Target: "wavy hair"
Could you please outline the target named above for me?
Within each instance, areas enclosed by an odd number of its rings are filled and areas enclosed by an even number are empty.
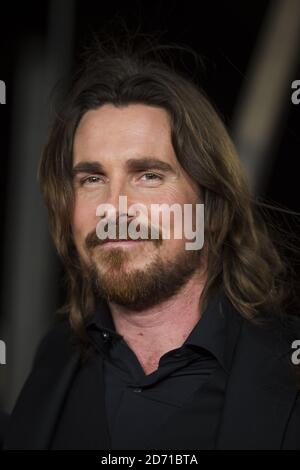
[[[272,228],[259,209],[264,206],[252,197],[237,152],[222,120],[199,85],[184,72],[179,70],[162,57],[160,50],[167,51],[174,46],[156,45],[149,41],[141,47],[134,47],[132,40],[121,45],[115,39],[108,43],[99,42],[85,53],[84,64],[78,69],[69,92],[56,114],[40,162],[38,176],[42,193],[48,210],[51,233],[58,253],[62,260],[66,271],[68,298],[61,311],[68,313],[72,327],[80,338],[86,341],[85,320],[95,307],[94,293],[81,267],[72,236],[71,224],[74,202],[71,171],[74,135],[82,116],[88,111],[109,103],[117,107],[122,107],[138,103],[163,108],[169,113],[172,143],[179,163],[193,180],[197,182],[204,196],[205,212],[205,245],[208,253],[207,266],[207,281],[202,294],[203,309],[220,286],[241,315],[252,321],[259,320],[262,312],[283,312],[291,293],[290,270],[271,237]]]

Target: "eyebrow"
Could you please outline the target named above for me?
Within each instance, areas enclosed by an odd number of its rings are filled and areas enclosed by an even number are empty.
[[[72,170],[72,174],[73,178],[75,178],[77,174],[84,173],[99,173],[104,172],[103,166],[98,162],[88,161],[82,161],[84,162],[80,162],[73,167]]]
[[[171,173],[177,175],[178,171],[174,167],[168,163],[161,160],[155,157],[142,157],[137,159],[133,158],[126,161],[126,166],[129,171],[143,171],[151,169],[155,169]],[[104,168],[102,164],[96,161],[85,161],[79,163],[73,167],[72,172],[73,179],[79,173],[104,173]]]

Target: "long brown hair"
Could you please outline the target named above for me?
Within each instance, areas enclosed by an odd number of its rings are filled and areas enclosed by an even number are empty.
[[[279,252],[270,235],[270,228],[259,210],[260,203],[251,196],[236,150],[221,119],[203,91],[183,71],[179,71],[171,64],[164,60],[160,50],[168,51],[168,46],[154,45],[149,38],[144,46],[134,47],[134,41],[129,41],[124,45],[114,39],[108,43],[98,43],[93,51],[87,51],[83,65],[75,75],[71,89],[56,115],[39,166],[39,182],[48,209],[51,232],[57,250],[64,263],[68,285],[68,299],[62,310],[69,313],[72,326],[79,337],[85,338],[84,322],[95,306],[94,294],[81,268],[72,237],[71,220],[74,204],[71,170],[72,166],[72,151],[74,135],[81,118],[88,110],[95,109],[106,103],[121,107],[134,103],[163,107],[169,114],[171,126],[171,139],[178,161],[191,178],[199,184],[204,195],[205,213],[205,242],[208,254],[207,282],[201,298],[203,308],[221,285],[227,296],[242,316],[253,321],[258,320],[262,312],[283,312],[291,295],[290,268]]]

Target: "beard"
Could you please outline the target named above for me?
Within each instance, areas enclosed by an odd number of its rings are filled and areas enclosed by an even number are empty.
[[[95,297],[129,308],[135,311],[140,311],[149,308],[162,302],[174,296],[180,289],[191,277],[201,265],[201,250],[185,250],[184,247],[172,259],[164,260],[159,249],[156,253],[152,254],[148,262],[142,269],[132,267],[128,270],[128,264],[133,263],[132,254],[121,248],[115,248],[107,250],[100,250],[96,252],[91,252],[90,263],[84,267]],[[161,241],[157,241],[155,245],[161,245]]]

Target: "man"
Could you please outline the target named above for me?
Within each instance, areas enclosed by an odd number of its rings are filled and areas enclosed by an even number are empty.
[[[252,200],[233,145],[220,119],[202,92],[190,80],[161,61],[134,51],[111,51],[99,48],[73,83],[72,89],[56,118],[42,158],[39,174],[42,191],[48,208],[53,239],[65,266],[69,284],[69,296],[63,319],[43,341],[38,350],[31,373],[14,408],[4,446],[8,449],[300,449],[300,405],[296,371],[292,361],[292,342],[298,338],[297,321],[284,314],[287,285],[284,281],[285,267]],[[202,249],[187,250],[187,234],[175,238],[178,220],[170,216],[170,238],[163,238],[163,222],[156,223],[158,238],[109,237],[108,241],[98,236],[98,221],[112,222],[113,210],[104,212],[103,207],[116,209],[115,227],[135,221],[138,214],[131,210],[134,204],[144,205],[140,223],[147,232],[154,223],[148,210],[155,205],[192,205],[193,210],[204,203],[204,245]],[[120,198],[125,196],[128,206],[120,210]]]

